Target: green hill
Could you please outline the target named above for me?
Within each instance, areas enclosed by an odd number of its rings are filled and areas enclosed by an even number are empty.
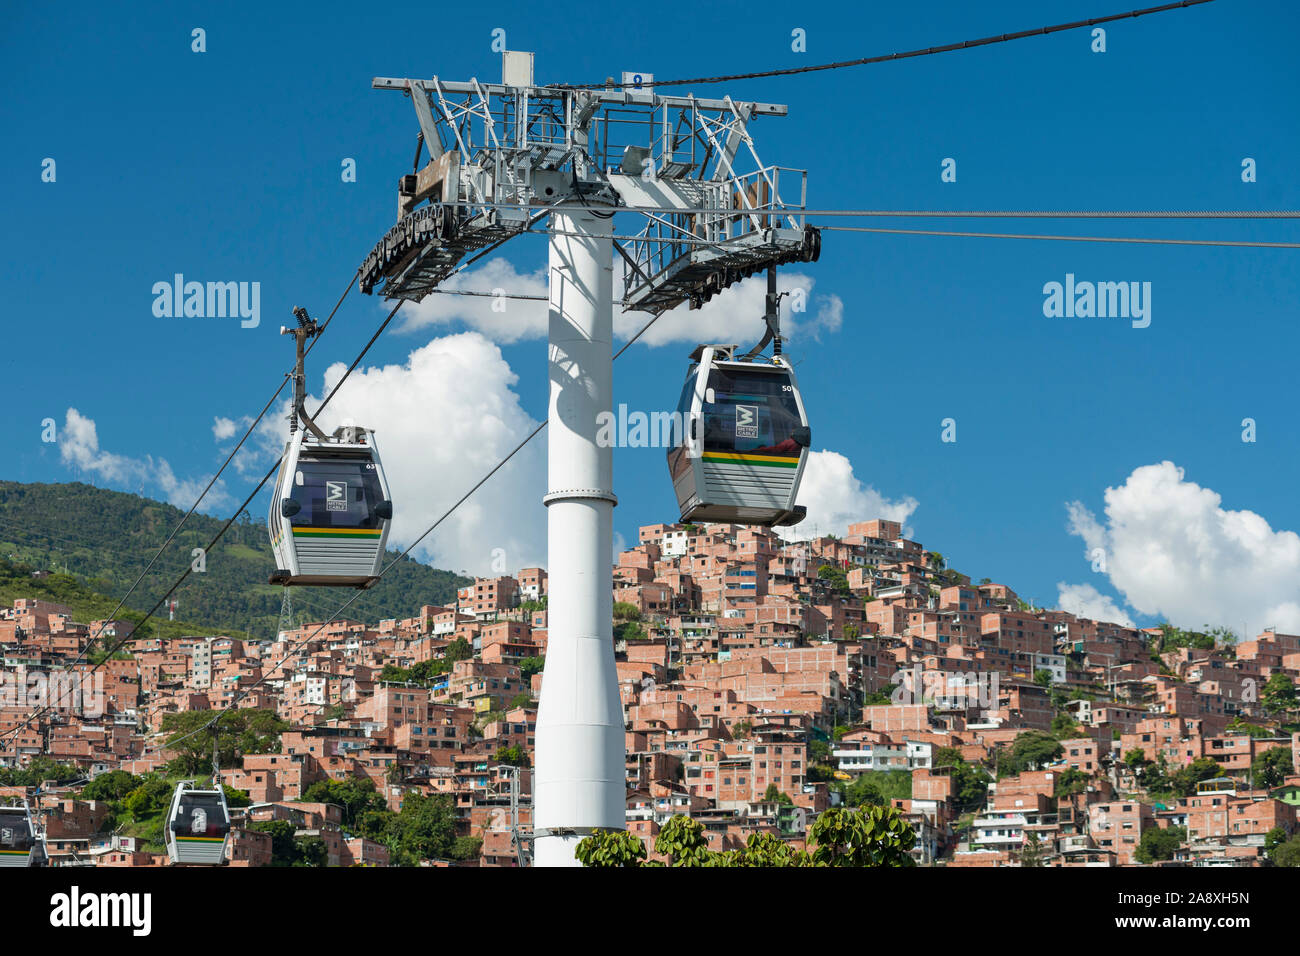
[[[111,611],[185,513],[175,507],[151,499],[81,484],[26,484],[0,481],[0,599],[9,605],[15,597],[41,598],[72,605],[79,619],[99,618]],[[178,625],[161,629],[163,634],[194,633],[179,626],[181,621],[206,631],[263,638],[273,637],[279,621],[284,588],[266,583],[274,567],[264,523],[254,522],[245,514],[206,556],[206,572],[191,574],[176,592]],[[385,618],[413,616],[422,605],[454,603],[456,588],[470,581],[460,576],[407,558],[395,565],[375,587],[361,594],[342,616],[372,623]],[[126,604],[128,608],[146,612],[191,562],[192,549],[206,545],[225,521],[195,513]],[[293,588],[294,617],[299,621],[323,620],[357,592],[347,588]],[[65,572],[34,580],[29,570]],[[165,608],[154,617],[167,623]]]

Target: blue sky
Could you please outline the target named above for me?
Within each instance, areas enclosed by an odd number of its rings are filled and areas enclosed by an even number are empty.
[[[631,69],[671,77],[778,68],[909,49],[1128,10],[1137,0],[1043,0],[978,4],[704,4],[678,15],[622,4],[565,17],[535,4],[448,9],[426,4],[134,4],[129,15],[86,4],[18,9],[0,39],[4,190],[0,195],[6,435],[5,480],[66,481],[76,476],[57,446],[40,442],[41,420],[75,410],[96,424],[98,484],[165,496],[134,462],[166,460],[179,486],[207,477],[224,456],[212,422],[257,412],[291,359],[289,342],[275,334],[295,304],[326,314],[362,258],[393,221],[396,177],[409,171],[417,125],[405,99],[369,89],[374,75],[500,79],[491,30],[504,27],[509,48],[536,51],[538,81],[588,82]],[[1300,528],[1294,390],[1298,295],[1296,251],[868,235],[826,233],[821,261],[797,270],[842,304],[842,325],[789,341],[813,424],[814,446],[846,456],[856,479],[890,501],[916,499],[907,524],[962,571],[1008,583],[1041,604],[1056,605],[1060,582],[1090,584],[1141,623],[1169,614],[1187,624],[1244,622],[1253,631],[1300,601],[1289,576],[1300,542],[1275,533]],[[1102,209],[1300,209],[1298,9],[1288,2],[1219,2],[1107,26],[1107,52],[1091,53],[1087,30],[855,69],[702,88],[700,93],[789,104],[790,114],[752,127],[765,162],[807,169],[813,208]],[[912,222],[869,222],[865,225],[1296,242],[1300,229],[1288,222]],[[151,286],[179,271],[194,279],[260,280],[262,324],[154,317]],[[1121,320],[1045,318],[1042,287],[1070,273],[1082,280],[1151,282],[1152,325],[1138,330]],[[617,532],[634,541],[637,525],[676,517],[660,449],[616,451]],[[672,407],[690,345],[633,348],[617,365],[615,400],[637,409]],[[545,416],[546,374],[542,340],[502,341],[497,387],[516,396],[523,418]],[[349,362],[383,317],[383,302],[353,293],[317,354]],[[399,366],[432,339],[464,330],[454,323],[386,334],[366,366]],[[545,265],[545,240],[522,238],[504,256],[523,275]],[[1097,516],[1096,540],[1068,530],[1067,503],[1077,501]],[[430,475],[429,502],[455,498],[471,477]],[[1227,583],[1263,570],[1284,572],[1245,597]],[[1129,476],[1166,460],[1184,471],[1141,486]],[[1098,542],[1116,552],[1108,573],[1094,572],[1084,552]],[[543,510],[535,496],[513,501],[535,528]],[[1108,525],[1103,491],[1129,485]],[[223,493],[242,499],[250,478],[232,473]],[[942,158],[957,159],[957,183],[940,182]],[[340,182],[342,158],[356,158],[358,182]],[[442,429],[437,409],[423,409],[430,442]],[[192,28],[207,30],[207,53],[190,52]],[[957,419],[957,442],[940,442],[941,420]],[[42,158],[57,160],[57,182],[41,183]],[[1242,158],[1256,160],[1258,182],[1241,182]],[[791,51],[792,29],[807,31],[807,53]],[[1254,512],[1273,532],[1237,518],[1222,512]],[[1256,419],[1257,441],[1240,440],[1245,417]],[[313,367],[312,391],[319,396],[324,362]],[[473,549],[447,550],[466,567]]]

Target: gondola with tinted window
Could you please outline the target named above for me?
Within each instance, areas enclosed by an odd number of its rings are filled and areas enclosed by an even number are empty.
[[[32,817],[29,806],[25,802],[0,807],[0,867],[32,867],[45,865],[46,857],[43,839]]]
[[[218,783],[211,789],[199,789],[193,780],[179,782],[174,793],[167,819],[165,837],[168,856],[171,864],[200,865],[218,865],[223,864],[230,830],[230,817],[223,789]]]
[[[347,425],[326,436],[304,411],[303,341],[320,330],[303,310],[296,310],[300,327],[282,332],[296,334],[297,361],[290,437],[281,464],[268,512],[268,529],[277,566],[270,583],[288,585],[369,587],[380,572],[393,511],[389,490],[372,429]]]
[[[668,463],[683,522],[723,522],[765,526],[797,524],[807,511],[795,502],[810,443],[810,431],[793,369],[782,355],[756,361],[734,357],[734,345],[710,345],[697,348],[677,407],[682,427],[681,441],[668,451]]]

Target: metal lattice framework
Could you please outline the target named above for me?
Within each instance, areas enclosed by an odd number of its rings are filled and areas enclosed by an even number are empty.
[[[364,261],[360,282],[363,292],[379,291],[386,298],[418,300],[436,288],[468,254],[522,233],[552,205],[574,202],[644,214],[644,226],[631,241],[617,246],[625,264],[623,307],[657,314],[687,301],[694,308],[740,279],[783,262],[816,260],[820,250],[820,232],[806,223],[806,172],[763,164],[748,128],[756,117],[786,115],[784,105],[656,94],[636,89],[573,90],[535,86],[531,79],[531,55],[507,53],[505,73],[511,83],[452,82],[439,79],[374,78],[372,88],[402,92],[413,103],[427,160],[400,182],[398,221]]]

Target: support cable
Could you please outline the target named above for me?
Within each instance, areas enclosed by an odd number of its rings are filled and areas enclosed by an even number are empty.
[[[1116,14],[997,35],[908,51],[800,67],[676,80],[654,80],[653,88],[686,85],[704,85],[741,80],[793,75],[853,67],[963,50],[1051,34],[1200,5],[1213,0],[1181,0],[1158,6],[1138,9]],[[606,83],[593,84],[551,84],[546,89],[569,90],[589,90],[639,88],[641,83]]]

